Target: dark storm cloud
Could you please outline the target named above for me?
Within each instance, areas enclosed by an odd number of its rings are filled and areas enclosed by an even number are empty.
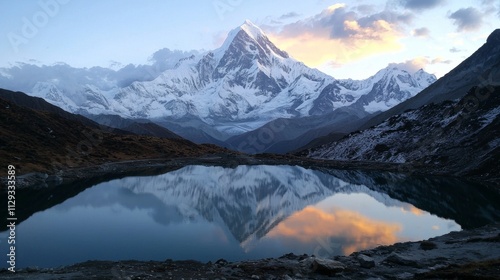
[[[482,14],[477,9],[473,7],[460,9],[451,14],[449,18],[454,21],[454,25],[456,25],[458,31],[470,31],[475,30],[481,27],[482,23]]]

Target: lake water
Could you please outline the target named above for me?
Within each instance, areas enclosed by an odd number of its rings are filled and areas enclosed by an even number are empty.
[[[233,168],[198,166],[189,166],[159,175],[126,177],[96,184],[74,194],[68,192],[72,186],[50,190],[50,195],[43,190],[22,192],[17,198],[20,205],[26,199],[23,215],[16,229],[16,245],[17,267],[35,266],[54,267],[90,260],[140,260],[191,259],[207,262],[223,258],[231,261],[281,256],[286,253],[311,254],[324,257],[351,253],[360,250],[403,241],[421,240],[465,228],[470,228],[499,220],[499,195],[482,187],[453,179],[414,177],[392,173],[329,170],[322,172],[295,166],[240,166]],[[3,267],[7,267],[7,231],[0,232],[0,245]]]

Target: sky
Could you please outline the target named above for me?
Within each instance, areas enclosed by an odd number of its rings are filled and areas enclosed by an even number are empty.
[[[13,67],[17,62],[51,65],[63,62],[75,67],[85,67],[151,63],[151,55],[160,49],[181,50],[213,50],[222,44],[228,32],[242,24],[247,19],[260,27],[277,47],[286,51],[293,57],[336,78],[365,79],[391,63],[401,64],[410,71],[416,71],[421,68],[439,77],[447,73],[481,46],[492,31],[500,27],[500,0],[376,0],[372,1],[288,0],[116,0],[28,0],[22,1],[0,0],[0,67]]]

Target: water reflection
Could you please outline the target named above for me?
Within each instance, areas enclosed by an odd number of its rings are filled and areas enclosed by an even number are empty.
[[[376,247],[378,245],[392,244],[398,241],[397,233],[401,231],[402,226],[397,223],[386,222],[373,220],[357,212],[343,209],[338,209],[330,213],[312,206],[309,206],[299,212],[294,214],[288,219],[274,228],[266,237],[273,238],[288,238],[303,243],[317,242],[318,239],[331,240],[335,240],[341,250],[339,253],[348,254],[358,250]]]
[[[17,237],[19,254],[23,256],[19,261],[19,266],[56,266],[93,259],[119,260],[124,259],[153,260],[176,259],[194,259],[206,261],[222,258],[233,260],[274,257],[287,253],[326,255],[348,254],[354,251],[402,241],[424,239],[462,228],[452,219],[441,218],[415,206],[419,201],[417,196],[406,200],[417,199],[417,203],[412,204],[395,199],[388,195],[391,191],[387,184],[373,184],[374,177],[348,171],[334,175],[294,166],[240,166],[234,169],[220,167],[188,166],[181,169],[156,176],[130,177],[99,184],[45,211],[36,213],[18,226]],[[7,232],[2,232],[0,245],[4,251]],[[396,181],[401,181],[399,175],[389,174]],[[401,193],[408,194],[404,186],[400,185]],[[435,204],[439,204],[441,198],[435,197]],[[493,217],[486,209],[483,214]],[[427,203],[433,199],[426,197]],[[385,188],[388,192],[379,191]]]

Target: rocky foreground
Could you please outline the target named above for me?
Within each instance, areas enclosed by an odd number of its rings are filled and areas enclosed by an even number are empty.
[[[276,259],[272,258],[252,261],[230,262],[221,259],[215,262],[203,263],[192,261],[175,261],[171,260],[143,262],[137,261],[90,261],[70,266],[52,269],[40,269],[36,267],[25,268],[13,273],[3,269],[0,273],[0,279],[196,279],[327,279],[331,278],[350,279],[500,279],[500,223],[468,231],[454,232],[424,241],[400,243],[354,253],[349,256],[339,256],[329,259],[306,255],[288,254]]]

